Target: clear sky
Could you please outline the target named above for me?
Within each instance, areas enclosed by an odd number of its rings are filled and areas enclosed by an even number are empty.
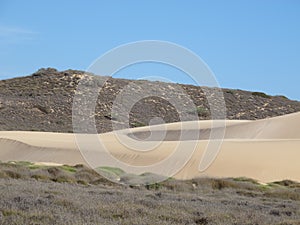
[[[217,1],[191,0],[187,1],[165,0],[135,1],[131,0],[123,1],[110,0],[104,1],[54,0],[50,1],[30,0],[0,0],[0,79],[30,74],[42,67],[53,67],[59,70],[72,69],[85,70],[95,59],[116,46],[130,42],[144,40],[161,40],[173,42],[188,48],[200,56],[209,66],[215,74],[218,81],[222,87],[260,91],[275,95],[285,95],[290,98],[300,100],[300,0],[221,0]],[[152,68],[148,64],[146,72],[139,68],[126,70],[121,76],[129,78],[139,77],[142,71],[148,75],[160,75],[159,70],[167,73],[164,68]],[[185,77],[177,73],[173,81],[187,83],[191,82]],[[170,69],[169,73],[175,70]]]

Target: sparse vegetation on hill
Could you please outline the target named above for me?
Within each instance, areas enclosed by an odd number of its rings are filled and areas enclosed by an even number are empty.
[[[74,70],[58,71],[52,68],[41,69],[29,76],[0,81],[0,109],[1,113],[0,124],[0,130],[17,130],[40,131],[69,132],[73,132],[72,121],[72,107],[74,94],[78,84],[84,72]],[[237,90],[223,89],[226,105],[228,119],[246,119],[251,120],[277,116],[300,111],[300,102],[287,99],[280,96],[270,96],[262,93]],[[137,102],[130,111],[130,115],[129,122],[131,127],[135,127],[148,125],[152,118],[161,117],[167,122],[177,122],[180,118],[173,105],[162,98],[153,96],[143,99]],[[95,114],[97,128],[99,133],[107,132],[112,130],[112,121],[115,121],[115,115],[111,115],[111,111],[112,105],[118,93],[132,81],[130,80],[109,78],[99,93]],[[196,112],[201,120],[210,118],[210,109],[205,95],[201,88],[197,86],[145,81],[135,81],[136,87],[142,86],[150,89],[159,87],[163,93],[173,93],[175,96],[177,88],[180,88],[188,94],[196,106]],[[135,90],[138,96],[140,90],[138,88]],[[187,115],[192,114],[188,110]]]

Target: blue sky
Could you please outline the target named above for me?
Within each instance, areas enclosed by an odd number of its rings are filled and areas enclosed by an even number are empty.
[[[97,58],[116,46],[130,42],[145,40],[161,40],[173,42],[189,49],[197,54],[207,63],[214,73],[219,83],[223,87],[260,91],[275,95],[285,95],[290,98],[300,100],[300,0],[248,0],[206,1],[202,0],[176,1],[167,0],[135,1],[131,0],[125,1],[85,1],[73,0],[68,1],[0,0],[0,79],[30,74],[42,67],[54,67],[60,70],[65,70],[70,68],[84,70]],[[118,75],[125,78],[137,78],[141,76],[173,74],[172,80],[176,82],[189,83],[189,79],[172,68],[167,69],[160,66],[139,66],[120,71]]]

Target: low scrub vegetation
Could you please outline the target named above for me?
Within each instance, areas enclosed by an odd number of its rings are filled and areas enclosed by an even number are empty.
[[[114,183],[105,179],[93,170],[82,165],[70,166],[40,166],[27,162],[0,163],[0,224],[249,224],[287,224],[294,225],[299,224],[300,218],[299,206],[300,202],[300,187],[299,183],[287,180],[263,185],[252,179],[246,178],[225,178],[219,179],[206,177],[183,181],[170,178],[163,182],[144,185],[123,185]],[[100,171],[126,177],[126,173],[118,168],[102,167]],[[127,178],[147,177],[153,174],[144,173],[139,176],[127,175]]]
[[[267,98],[269,99],[272,97],[262,92],[252,92],[253,97],[254,96],[258,96],[263,98]]]

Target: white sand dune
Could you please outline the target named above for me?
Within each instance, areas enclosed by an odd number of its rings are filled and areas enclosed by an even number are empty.
[[[84,158],[89,159],[89,164],[95,166],[98,162],[99,157],[105,158],[106,151],[122,162],[135,166],[148,166],[162,162],[167,161],[177,147],[182,145],[186,150],[180,152],[173,160],[174,165],[188,154],[191,156],[186,164],[173,176],[179,179],[188,179],[200,176],[229,177],[250,177],[265,182],[287,179],[300,181],[300,125],[300,113],[287,115],[268,119],[253,121],[196,121],[137,128],[102,134],[97,136],[103,146],[96,145],[92,135],[80,135],[76,141],[75,134],[10,131],[0,131],[0,160],[5,161],[13,160],[17,161],[46,162],[62,164],[87,164]],[[203,172],[198,171],[200,162],[208,144],[220,143],[220,151],[213,163]],[[214,123],[214,131],[221,132],[226,123],[226,130],[223,142],[219,140],[208,140]],[[76,142],[84,143],[85,149],[83,158]],[[150,151],[140,151],[139,147],[146,148],[156,146]],[[156,172],[167,170],[162,166]],[[186,132],[184,136],[180,136],[182,131]],[[166,135],[161,142],[162,133]],[[196,147],[194,153],[190,148]],[[118,166],[117,162],[116,165],[106,165],[109,166]],[[131,146],[136,147],[134,151]]]
[[[214,129],[219,129],[218,124],[226,124],[226,130],[224,138],[227,139],[295,139],[300,139],[300,123],[300,114],[298,113],[266,119],[254,121],[248,121],[244,120],[240,121],[236,120],[232,121],[220,122],[217,121]],[[196,135],[192,135],[193,132],[199,132],[199,139],[206,140],[204,139],[209,139],[209,135],[211,131],[212,123],[211,121],[199,122],[194,121],[192,122],[185,122],[186,126],[183,126],[189,128],[188,132],[190,132],[193,137]],[[181,132],[179,128],[182,123],[173,123],[175,124],[166,125],[168,130],[167,135],[166,141],[173,141],[178,140]],[[132,138],[134,136],[141,138],[149,136],[149,128],[141,128],[138,130],[136,130],[131,133]],[[161,134],[163,131],[163,127],[159,125],[154,129],[152,129],[152,134],[156,132]],[[152,135],[157,137],[160,135]]]

